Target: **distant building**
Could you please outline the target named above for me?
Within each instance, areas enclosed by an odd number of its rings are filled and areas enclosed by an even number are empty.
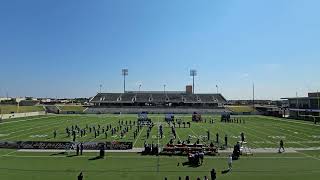
[[[297,97],[281,98],[288,100],[288,104],[289,116],[291,118],[301,119],[310,120],[320,120],[319,116],[320,112],[320,93],[318,92],[314,92],[312,93],[308,93],[308,96],[306,97]]]
[[[186,88],[186,94],[192,94],[193,92],[193,90],[192,85],[187,85]]]
[[[0,102],[3,101],[8,101],[12,99],[13,98],[0,97]]]

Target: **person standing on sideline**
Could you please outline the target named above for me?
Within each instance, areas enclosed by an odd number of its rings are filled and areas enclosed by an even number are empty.
[[[241,141],[244,142],[245,142],[245,137],[243,131],[241,134]]]
[[[213,169],[210,171],[211,179],[212,180],[216,180],[216,173],[215,169]]]
[[[219,144],[219,133],[216,133],[216,143]]]
[[[280,146],[278,152],[280,153],[285,152],[284,145],[284,143],[282,139],[280,141]],[[282,150],[282,151],[281,152],[281,150]]]
[[[233,163],[232,155],[229,155],[228,160],[228,170],[231,171],[232,169],[232,161]]]
[[[55,129],[53,133],[54,139],[55,139],[57,135],[57,131]]]
[[[228,137],[226,133],[225,138],[225,146],[227,149],[228,143]]]
[[[76,149],[76,155],[79,156],[80,147],[79,144],[77,144]]]
[[[83,173],[81,171],[80,174],[79,174],[77,179],[79,180],[83,180]]]
[[[83,153],[84,147],[82,142],[80,145],[80,154],[82,157]]]

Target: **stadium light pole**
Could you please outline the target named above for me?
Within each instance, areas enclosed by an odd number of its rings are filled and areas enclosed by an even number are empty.
[[[216,85],[217,93],[218,95],[219,93],[219,89],[218,85]]]
[[[164,93],[166,93],[166,84],[163,85],[164,89]]]
[[[99,90],[100,94],[102,91],[102,84],[99,85],[100,90],[99,88],[100,92]]]
[[[255,86],[253,82],[253,110],[255,107]]]
[[[142,85],[140,83],[139,85],[139,92],[140,94],[140,90]]]
[[[125,86],[126,88],[125,84],[126,80],[125,82],[126,78],[127,75],[128,77],[128,69],[122,69],[122,73],[124,80],[124,86],[123,84],[124,88],[123,86],[124,90],[124,94],[125,92]]]
[[[320,110],[319,105],[320,107],[319,95],[319,91],[317,89],[317,95],[318,105],[318,109],[319,113],[318,116],[319,116],[318,119],[320,116]]]
[[[300,112],[299,103],[298,96],[298,92],[296,92],[296,99],[297,99],[296,103],[296,107],[298,112],[297,113],[299,118],[300,116]]]
[[[319,91],[317,89],[317,93],[318,105],[318,109],[320,109],[319,106],[320,106],[319,95]]]
[[[193,78],[193,87],[192,87],[193,89],[193,95],[195,91],[194,90],[195,89],[194,86],[194,78],[196,75],[197,77],[197,70],[193,69],[191,69],[190,72],[190,76],[192,76]]]

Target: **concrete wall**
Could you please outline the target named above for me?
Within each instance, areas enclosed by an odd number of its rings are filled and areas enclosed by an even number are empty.
[[[23,117],[27,117],[36,116],[43,115],[47,114],[43,111],[39,112],[35,112],[21,113],[8,114],[4,114],[1,116],[0,114],[0,118],[5,119],[19,118]]]

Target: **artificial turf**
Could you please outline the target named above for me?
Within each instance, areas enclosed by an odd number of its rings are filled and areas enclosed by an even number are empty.
[[[249,147],[254,148],[273,148],[278,147],[280,139],[283,139],[286,147],[304,148],[315,147],[320,147],[320,127],[309,122],[291,120],[287,120],[276,118],[260,116],[236,116],[237,119],[245,120],[245,123],[222,123],[219,116],[213,116],[205,115],[202,119],[206,119],[206,123],[191,123],[191,128],[183,128],[183,124],[180,128],[176,128],[177,136],[176,143],[180,138],[180,141],[186,141],[190,135],[192,144],[199,138],[201,143],[208,144],[216,141],[216,133],[219,134],[220,143],[223,144],[225,135],[228,135],[228,144],[232,147],[236,142],[240,140],[240,132],[244,133]],[[18,141],[22,140],[45,141],[72,141],[67,135],[65,131],[66,127],[71,128],[72,125],[77,125],[84,129],[87,126],[104,127],[110,124],[114,127],[117,127],[119,121],[136,121],[136,115],[66,115],[52,116],[42,116],[27,118],[21,118],[13,122],[7,122],[0,124],[0,141]],[[107,139],[103,133],[95,139],[94,133],[89,133],[84,137],[77,136],[77,141],[85,142],[106,141],[128,141],[133,142],[134,147],[143,147],[144,142],[158,144],[159,141],[160,146],[167,144],[172,137],[171,129],[164,120],[164,115],[150,115],[150,117],[155,124],[155,126],[152,130],[149,138],[147,138],[147,128],[143,127],[134,140],[133,133],[136,127],[133,126],[131,130],[121,139],[119,131],[116,135],[112,136],[109,130]],[[161,123],[164,127],[164,136],[161,140],[158,135],[158,127]],[[182,115],[176,117],[181,119],[185,122],[191,121],[191,115]],[[57,137],[53,138],[53,130],[57,130]],[[207,131],[210,131],[210,141],[207,137]],[[209,123],[210,119],[214,119],[216,123]]]
[[[157,179],[162,180],[165,176],[169,180],[189,176],[193,179],[200,177],[209,176],[209,172],[214,167],[217,171],[217,179],[228,180],[244,179],[249,180],[285,179],[296,180],[301,179],[310,180],[317,179],[320,175],[320,151],[300,151],[293,153],[276,154],[278,153],[256,154],[252,156],[244,156],[233,164],[233,169],[231,173],[221,174],[227,167],[227,154],[223,154],[213,157],[206,157],[203,165],[198,167],[182,166],[182,163],[188,161],[186,156],[146,156],[136,153],[107,153],[105,159],[91,160],[98,154],[94,153],[86,153],[82,156],[76,156],[64,154],[45,152],[21,152],[14,150],[0,149],[0,179],[16,180],[21,179],[27,180],[48,179],[75,179],[80,170],[84,172],[85,179],[97,180],[101,179],[142,180]],[[320,147],[320,127],[309,122],[282,119],[260,116],[238,116],[234,118],[244,119],[246,123],[222,123],[219,116],[203,115],[207,122],[191,124],[191,128],[177,128],[178,139],[184,140],[191,136],[193,141],[199,138],[205,144],[215,140],[215,133],[219,132],[222,143],[225,133],[229,138],[230,147],[238,141],[240,133],[244,132],[250,148],[276,148],[280,139],[284,139],[285,147],[305,148],[314,147]],[[75,124],[81,127],[94,126],[111,124],[116,127],[119,121],[133,121],[137,119],[136,115],[63,115],[53,116],[49,115],[29,118],[22,118],[10,121],[6,121],[0,124],[0,141],[26,140],[43,141],[70,141],[71,139],[66,137],[65,128]],[[146,127],[140,131],[138,138],[133,139],[134,126],[122,140],[119,135],[113,137],[109,135],[107,140],[103,134],[95,139],[92,133],[84,137],[78,137],[77,141],[130,141],[134,143],[134,147],[142,147],[144,142],[152,143],[159,143],[162,148],[171,138],[171,130],[164,121],[164,115],[149,115],[156,125],[152,130],[150,138],[146,140]],[[161,123],[164,127],[165,138],[159,139],[157,128]],[[191,121],[191,115],[181,115],[177,117],[186,122]],[[205,137],[209,129],[212,140],[208,141]],[[56,128],[58,134],[57,138],[53,140],[53,132]],[[208,122],[212,119],[216,121],[212,124]]]

